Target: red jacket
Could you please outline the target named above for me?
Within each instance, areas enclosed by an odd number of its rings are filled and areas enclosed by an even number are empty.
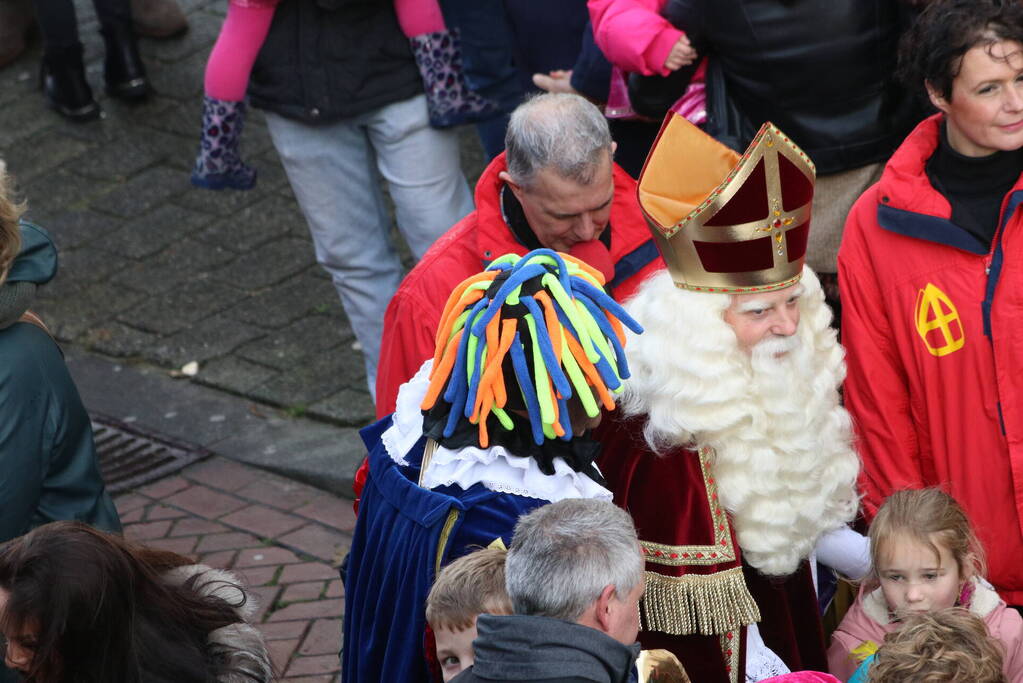
[[[529,250],[518,242],[503,220],[500,205],[500,189],[503,184],[497,174],[507,169],[503,153],[489,164],[477,184],[475,192],[476,209],[437,240],[403,281],[387,308],[376,385],[376,405],[378,419],[393,412],[399,387],[416,373],[424,361],[434,355],[436,329],[448,296],[464,279],[483,270],[490,261],[507,253],[525,254]],[[615,300],[622,301],[631,295],[649,274],[664,266],[638,205],[636,182],[615,164],[614,171],[615,195],[610,215],[611,237],[611,257],[615,264],[615,277],[608,285]]]
[[[950,221],[951,204],[931,186],[923,167],[938,145],[940,114],[923,121],[892,156],[879,182],[860,197],[848,217],[838,262],[843,307],[842,336],[848,355],[848,378],[845,384],[845,402],[855,421],[864,465],[861,484],[867,516],[872,517],[885,497],[899,488],[941,485],[965,507],[988,553],[991,580],[1010,604],[1023,604],[1023,355],[1018,334],[1023,334],[1023,256],[1011,256],[1023,250],[1022,179],[1003,200],[1000,227],[990,249]]]

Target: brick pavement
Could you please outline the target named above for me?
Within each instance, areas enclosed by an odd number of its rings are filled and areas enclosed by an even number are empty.
[[[39,41],[23,56],[0,71],[0,151],[30,207],[29,216],[52,233],[61,251],[61,273],[40,294],[39,310],[59,339],[110,357],[172,369],[194,360],[201,363],[197,382],[289,411],[355,427],[373,416],[360,355],[353,351],[354,338],[328,276],[316,265],[306,226],[257,110],[248,118],[242,153],[260,172],[257,188],[248,192],[214,192],[192,188],[187,180],[197,147],[204,64],[226,10],[225,0],[181,0],[192,26],[184,36],[166,41],[141,40],[141,49],[156,93],[143,105],[129,107],[102,94],[103,49],[91,1],[75,0],[88,74],[106,117],[100,121],[74,125],[45,108],[38,85]],[[471,127],[463,132],[463,164],[472,183],[482,169],[482,154]]]
[[[332,683],[338,676],[341,623],[344,601],[343,591],[336,567],[350,545],[355,520],[350,501],[221,457],[214,457],[168,477],[118,496],[115,500],[128,538],[193,557],[211,566],[232,570],[245,582],[258,605],[255,621],[265,637],[276,667],[288,683]]]

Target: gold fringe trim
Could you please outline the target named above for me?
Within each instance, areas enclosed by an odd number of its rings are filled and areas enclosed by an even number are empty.
[[[645,572],[646,588],[641,607],[644,630],[661,632],[673,635],[720,635],[759,621],[761,617],[758,607],[747,589],[740,566],[728,570],[708,575],[688,575],[672,577],[649,571]]]

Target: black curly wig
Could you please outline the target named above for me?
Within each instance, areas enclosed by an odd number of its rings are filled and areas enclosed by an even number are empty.
[[[991,46],[1001,41],[1013,41],[1023,45],[1023,4],[1018,0],[935,0],[931,1],[903,37],[899,52],[899,76],[908,87],[919,88],[927,84],[947,102],[952,96],[953,82],[959,73],[964,55],[968,50],[979,45]]]

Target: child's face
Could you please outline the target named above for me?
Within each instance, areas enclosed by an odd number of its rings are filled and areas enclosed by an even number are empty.
[[[940,552],[937,557],[929,546],[899,533],[888,541],[878,571],[882,590],[890,610],[896,613],[933,611],[954,606],[962,589],[962,581],[957,563],[950,550],[932,536],[931,541]]]
[[[459,673],[473,665],[474,657],[472,642],[477,636],[476,622],[474,618],[472,627],[460,630],[453,630],[443,627],[435,629],[434,633],[436,642],[437,658],[442,669],[443,681],[447,683]]]

